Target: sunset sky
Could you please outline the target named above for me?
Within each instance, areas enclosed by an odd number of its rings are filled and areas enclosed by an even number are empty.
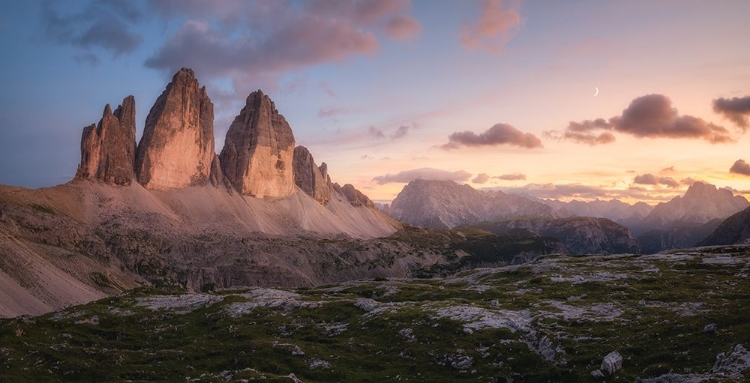
[[[651,204],[682,194],[692,180],[703,180],[750,195],[750,5],[748,0],[694,1],[495,1],[321,0],[299,1],[26,1],[6,2],[0,15],[0,84],[0,183],[30,187],[52,186],[72,179],[79,161],[81,128],[99,120],[105,104],[118,105],[126,95],[135,95],[139,139],[149,110],[177,68],[191,67],[215,104],[216,152],[221,151],[226,131],[251,91],[262,88],[291,125],[298,145],[308,146],[317,163],[327,162],[333,181],[352,184],[377,201],[391,201],[408,181],[415,178],[453,179],[480,188],[515,190],[542,198],[642,200]]]

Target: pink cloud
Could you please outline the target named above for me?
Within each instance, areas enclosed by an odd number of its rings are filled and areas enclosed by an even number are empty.
[[[739,159],[733,164],[729,171],[732,173],[742,175],[750,176],[750,164],[749,164],[745,161],[741,159]]]
[[[479,134],[469,131],[458,132],[452,133],[449,137],[449,142],[441,146],[444,149],[455,149],[462,146],[470,147],[493,146],[504,144],[530,149],[542,147],[541,139],[530,133],[525,133],[508,124],[504,124],[500,123],[495,125],[486,131]]]
[[[502,180],[506,180],[510,181],[517,180],[526,180],[526,175],[521,173],[512,173],[510,174],[506,174],[495,177],[493,177]]]
[[[714,144],[734,142],[735,140],[725,128],[689,115],[680,115],[667,96],[656,94],[650,94],[634,99],[621,115],[612,117],[608,120],[601,118],[579,122],[572,122],[561,132],[556,130],[545,132],[546,136],[592,145],[611,143],[616,140],[612,132],[617,132],[631,135],[638,138],[665,138],[688,139],[702,139]]]
[[[489,179],[490,178],[488,174],[484,173],[481,173],[471,180],[472,183],[478,184],[482,184],[486,183]]]
[[[750,125],[748,121],[750,117],[750,96],[739,98],[736,97],[731,99],[720,98],[713,101],[713,108],[715,112],[720,114],[734,123],[744,132]]]
[[[383,28],[387,35],[392,39],[398,41],[410,40],[418,37],[422,31],[422,26],[417,20],[410,16],[402,15],[394,17],[386,22]]]
[[[500,53],[505,44],[513,37],[516,31],[520,28],[522,20],[518,11],[521,4],[517,1],[510,1],[506,8],[503,0],[482,0],[482,10],[479,19],[465,24],[461,30],[460,35],[460,40],[463,45],[470,50],[481,49],[494,53]]]

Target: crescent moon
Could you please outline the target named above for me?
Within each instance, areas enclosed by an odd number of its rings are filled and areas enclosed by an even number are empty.
[[[594,97],[596,97],[598,95],[599,91],[598,87],[595,87],[595,92]]]

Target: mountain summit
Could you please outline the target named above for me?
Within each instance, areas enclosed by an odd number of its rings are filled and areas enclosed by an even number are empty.
[[[735,196],[729,189],[720,189],[713,185],[701,182],[694,182],[682,197],[678,196],[667,202],[658,204],[644,220],[644,224],[652,228],[663,229],[682,225],[695,226],[706,223],[717,218],[725,218],[750,206],[750,202],[742,196]]]

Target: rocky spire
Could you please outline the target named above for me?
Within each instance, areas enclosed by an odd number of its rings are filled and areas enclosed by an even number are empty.
[[[139,182],[145,187],[151,189],[177,188],[205,184],[209,181],[212,163],[215,157],[213,123],[213,105],[206,92],[205,86],[200,88],[192,69],[182,68],[176,74],[150,110],[145,124],[143,136],[138,146],[135,167]]]
[[[331,195],[330,182],[327,178],[327,171],[325,176],[322,174],[321,169],[327,170],[324,163],[319,169],[316,165],[312,156],[306,147],[302,146],[297,146],[294,150],[293,156],[294,170],[294,176],[295,182],[298,187],[317,201],[324,205],[328,203]]]
[[[247,97],[246,104],[231,125],[227,133],[224,146],[220,155],[220,162],[224,175],[239,193],[260,198],[267,197],[285,197],[294,193],[293,153],[295,142],[291,128],[283,116],[279,114],[270,98],[258,90]]]
[[[120,185],[130,185],[135,176],[133,166],[135,158],[135,102],[133,96],[127,96],[113,114],[109,104],[105,106],[102,118],[97,125],[93,124],[84,128],[81,143],[81,160],[75,178],[98,180],[106,183]]]

